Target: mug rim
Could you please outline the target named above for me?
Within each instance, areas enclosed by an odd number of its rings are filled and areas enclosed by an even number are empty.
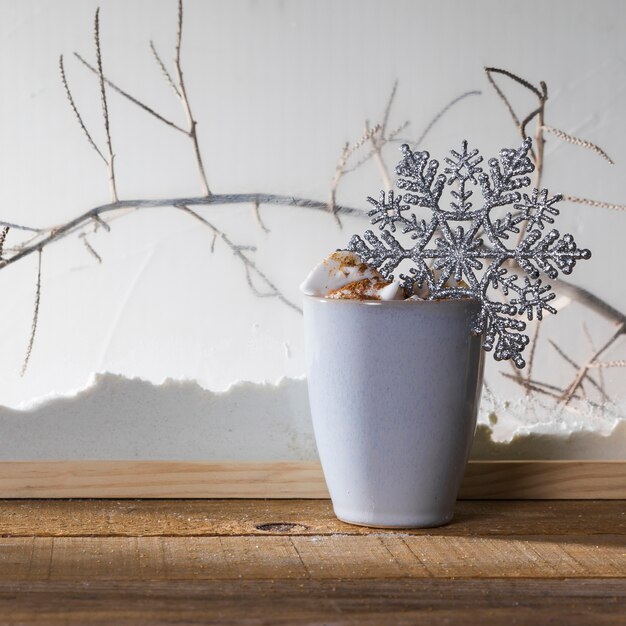
[[[444,298],[429,300],[411,300],[407,299],[397,300],[375,300],[340,298],[328,298],[324,296],[318,296],[301,293],[303,299],[333,305],[337,303],[350,304],[356,306],[417,306],[421,307],[426,306],[446,306],[450,305],[455,306],[473,306],[482,304],[479,299],[467,297],[459,298]]]

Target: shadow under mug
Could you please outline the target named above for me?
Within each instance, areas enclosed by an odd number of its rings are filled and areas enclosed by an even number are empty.
[[[430,301],[369,301],[335,300],[304,296],[304,310],[309,398],[317,447],[336,516],[349,523],[378,527],[432,527],[450,522],[472,443],[480,394],[484,359],[480,336],[471,334],[472,321],[480,310],[480,303],[470,299]]]

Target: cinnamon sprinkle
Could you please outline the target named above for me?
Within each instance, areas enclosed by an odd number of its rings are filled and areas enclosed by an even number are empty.
[[[381,280],[376,281],[368,278],[364,278],[350,283],[342,287],[327,293],[326,298],[331,299],[368,300],[380,300],[379,290],[391,284],[387,281]]]

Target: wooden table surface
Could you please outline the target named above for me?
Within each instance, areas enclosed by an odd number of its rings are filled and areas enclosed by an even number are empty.
[[[443,528],[415,531],[372,530],[336,521],[327,500],[1,500],[0,515],[0,624],[278,624],[377,625],[406,624],[531,625],[626,624],[626,501],[459,501],[455,520]]]

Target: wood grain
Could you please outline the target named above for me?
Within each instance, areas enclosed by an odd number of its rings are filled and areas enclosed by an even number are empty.
[[[615,461],[486,461],[484,462],[469,462],[459,497],[472,499],[626,499],[626,462]]]
[[[301,626],[322,624],[336,626],[413,626],[418,623],[433,626],[499,626],[506,624],[525,626],[552,624],[571,626],[589,626],[622,625],[626,601],[626,586],[622,580],[592,579],[564,580],[455,580],[398,578],[394,579],[336,580],[172,581],[117,581],[0,583],[0,612],[3,624],[27,624],[51,626],[82,626],[86,624],[145,625],[190,625]]]
[[[314,462],[235,463],[153,461],[0,461],[0,498],[79,498],[84,497],[117,498],[327,498],[328,493],[319,464]],[[469,463],[459,497],[470,499],[626,499],[626,461],[474,461]]]
[[[409,532],[397,532],[350,526],[334,519],[328,500],[15,500],[0,500],[0,623],[62,625],[106,624],[335,625],[458,624],[510,624],[536,626],[540,624],[622,624],[626,609],[626,503],[622,501],[459,501],[456,519],[446,527]]]
[[[477,537],[372,535],[237,537],[71,537],[5,538],[0,541],[0,582],[23,581],[74,581],[201,580],[347,579],[442,578],[536,578],[541,579],[626,577],[625,536],[607,535],[590,539],[584,535],[560,536],[521,536],[503,543],[501,538]]]
[[[77,500],[39,499],[35,500],[0,500],[0,536],[21,537],[39,537],[98,536],[102,537],[169,536],[175,537],[198,536],[297,536],[396,534],[394,530],[374,529],[346,524],[334,516],[330,501],[321,499],[293,500],[214,500],[208,499],[190,500]],[[454,519],[448,525],[434,529],[402,530],[403,534],[451,536],[502,537],[509,538],[525,535],[626,535],[626,503],[613,501],[469,501],[457,501]]]

